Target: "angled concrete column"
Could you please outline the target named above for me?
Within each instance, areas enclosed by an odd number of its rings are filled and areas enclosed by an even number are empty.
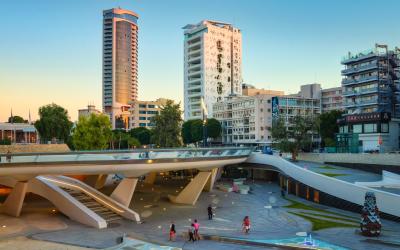
[[[3,212],[9,215],[17,217],[20,215],[27,190],[28,186],[28,182],[17,182],[13,189],[7,198],[3,205]]]
[[[157,172],[151,172],[147,175],[146,176],[144,182],[144,183],[149,184],[154,184],[155,181],[157,176]]]
[[[138,179],[136,178],[125,177],[118,185],[115,189],[110,196],[110,198],[111,198],[127,207],[129,207],[129,205],[133,196],[133,195]]]
[[[187,186],[180,192],[178,196],[174,196],[170,195],[168,196],[171,202],[176,203],[187,204],[194,205],[197,201],[208,180],[212,174],[212,171],[209,171],[205,172],[199,172]]]
[[[204,188],[204,191],[210,192],[210,190],[211,192],[215,183],[216,179],[219,169],[220,168],[215,168],[211,170],[211,174],[210,177],[207,182]]]

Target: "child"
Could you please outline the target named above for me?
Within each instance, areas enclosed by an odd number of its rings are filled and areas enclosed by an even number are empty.
[[[196,240],[200,240],[199,230],[199,226],[200,226],[196,218],[194,221],[194,237]]]
[[[249,216],[245,216],[245,218],[244,218],[242,226],[243,226],[243,231],[247,234],[249,233],[250,227],[250,223]]]

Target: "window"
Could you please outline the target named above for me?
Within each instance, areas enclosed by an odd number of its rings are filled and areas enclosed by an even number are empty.
[[[139,114],[146,114],[146,111],[142,110],[139,110]]]
[[[146,123],[139,123],[139,126],[142,127],[146,127]]]
[[[377,131],[377,124],[375,123],[371,124],[364,124],[364,133],[376,133]]]
[[[384,133],[388,133],[389,131],[389,125],[386,123],[382,123],[381,126],[381,132]],[[400,127],[400,124],[399,125]]]
[[[146,117],[139,117],[139,120],[146,120]]]
[[[149,104],[148,107],[149,108],[155,108],[155,105],[153,105]]]
[[[146,108],[146,104],[139,104],[139,107],[142,108]]]
[[[356,124],[358,125],[353,125],[353,133],[362,133],[362,124]]]

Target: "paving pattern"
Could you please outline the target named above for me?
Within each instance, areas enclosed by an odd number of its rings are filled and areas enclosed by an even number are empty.
[[[99,230],[87,227],[69,220],[60,214],[45,213],[38,209],[37,214],[42,214],[42,223],[56,226],[54,230],[50,227],[35,228],[23,219],[4,216],[0,218],[5,223],[16,223],[21,225],[19,230],[2,234],[0,229],[0,237],[12,237],[25,235],[34,239],[95,248],[104,248],[116,246],[118,238],[125,234],[135,239],[162,245],[185,249],[266,249],[261,247],[233,244],[207,240],[191,243],[187,242],[186,233],[191,222],[195,219],[200,220],[200,234],[233,237],[239,237],[247,239],[279,239],[292,238],[302,233],[311,231],[311,222],[288,212],[300,212],[297,209],[285,208],[291,203],[280,196],[280,190],[276,183],[258,182],[249,182],[252,192],[248,195],[221,192],[217,190],[209,193],[203,192],[195,206],[170,204],[166,195],[177,193],[185,184],[186,180],[163,180],[163,182],[153,186],[138,184],[131,207],[143,217],[144,223],[140,224],[130,221],[124,220],[106,229]],[[399,249],[393,246],[368,243],[365,237],[359,235],[356,228],[333,228],[317,231],[312,233],[315,238],[351,249]],[[383,220],[384,230],[380,240],[395,240],[400,238],[400,223]],[[359,218],[358,214],[327,207],[302,200],[290,195],[289,198],[326,211],[341,214],[343,218],[352,217],[355,222]],[[242,218],[247,215],[251,217],[252,227],[249,235],[244,235],[241,230]],[[176,224],[177,238],[175,242],[168,241],[168,229],[172,220]],[[210,203],[215,207],[215,217],[211,222],[207,218],[207,208]],[[25,210],[35,214],[35,202],[29,202]],[[303,212],[312,213],[314,217],[322,217],[321,212],[299,210]],[[56,220],[57,224],[51,224]]]

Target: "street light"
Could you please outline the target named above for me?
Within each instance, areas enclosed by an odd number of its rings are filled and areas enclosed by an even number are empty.
[[[204,102],[204,98],[202,96],[201,98],[201,104],[203,119],[203,147],[207,147],[207,130],[206,126],[208,113],[206,106]]]

